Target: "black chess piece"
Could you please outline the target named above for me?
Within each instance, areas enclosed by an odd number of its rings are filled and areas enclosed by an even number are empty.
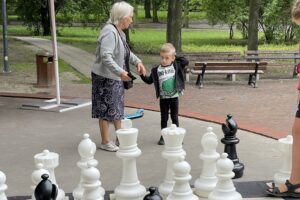
[[[56,185],[54,184],[49,180],[48,181],[49,176],[48,174],[44,174],[41,176],[43,180],[37,185],[35,191],[34,190],[34,195],[36,200],[55,200],[57,196],[58,192],[58,189]]]
[[[148,194],[142,199],[145,200],[162,200],[164,199],[160,196],[156,187],[150,187],[149,190],[150,194]]]
[[[233,171],[235,174],[236,175],[232,178],[239,178],[243,176],[244,166],[244,164],[239,162],[239,161],[236,150],[236,144],[238,144],[240,140],[236,137],[236,133],[238,129],[237,123],[235,121],[232,116],[231,114],[227,115],[226,123],[223,123],[222,126],[222,130],[225,136],[225,137],[221,139],[221,141],[224,145],[225,143],[224,153],[225,151],[228,155],[228,158],[232,160],[234,164],[234,168]]]

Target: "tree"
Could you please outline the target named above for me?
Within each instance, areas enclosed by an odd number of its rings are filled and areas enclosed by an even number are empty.
[[[153,10],[153,22],[158,22],[159,21],[158,18],[158,14],[157,13],[160,2],[159,0],[152,0]]]
[[[249,5],[250,9],[249,14],[249,22],[248,37],[249,35],[248,42],[248,50],[257,50],[258,48],[258,27],[259,9],[259,0],[251,0]]]
[[[145,14],[145,18],[151,18],[151,0],[144,0],[144,6]]]
[[[184,15],[183,26],[184,28],[188,28],[189,26],[189,0],[185,0],[184,5]]]
[[[49,9],[48,0],[18,0],[17,3],[16,12],[27,27],[34,32],[35,35],[40,35],[42,32],[42,35],[50,35],[50,20]],[[58,0],[60,1],[55,1],[55,6],[56,14],[59,12],[63,14],[65,19],[69,19],[66,14],[72,13],[72,8],[74,5],[72,0]]]
[[[182,19],[182,9],[184,1],[185,0],[169,0],[168,3],[168,13],[167,20],[168,18],[167,27],[167,42],[168,42],[172,43],[175,47],[177,51],[181,52],[182,51],[181,46],[181,39]]]
[[[207,14],[208,22],[209,20],[210,24],[214,25],[218,23],[224,23],[229,25],[230,32],[229,34],[229,38],[232,39],[234,34],[234,30],[233,29],[234,25],[240,23],[244,23],[245,21],[245,13],[247,13],[247,11],[246,0],[225,0],[221,1],[209,0],[203,0],[202,4]],[[240,26],[243,27],[245,26]]]
[[[290,14],[292,6],[294,1],[292,0],[262,0],[263,3],[261,7],[260,24],[263,30],[265,35],[265,39],[267,43],[270,43],[276,40],[277,41],[283,41],[287,42],[293,39],[294,37],[294,25],[291,20],[291,14]]]

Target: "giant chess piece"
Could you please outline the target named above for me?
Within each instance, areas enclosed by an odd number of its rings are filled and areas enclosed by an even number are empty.
[[[82,186],[84,190],[82,198],[82,200],[104,200],[104,198],[105,190],[101,187],[100,174],[99,170],[93,166],[94,164],[94,162],[93,161],[89,161],[87,164],[87,168],[84,168],[82,172]]]
[[[34,200],[35,200],[34,192],[36,188],[36,186],[40,183],[42,179],[42,175],[45,174],[47,174],[49,177],[49,172],[45,169],[43,169],[43,164],[39,163],[35,164],[36,166],[36,170],[33,171],[31,177],[32,183],[31,188],[32,192],[31,199]]]
[[[36,200],[56,200],[57,195],[58,193],[58,189],[56,185],[54,184],[49,180],[48,181],[49,175],[47,174],[43,174],[42,177],[43,180],[37,185],[35,189],[34,194]]]
[[[84,169],[87,168],[87,164],[88,162],[94,167],[96,167],[98,165],[98,161],[94,159],[94,156],[96,152],[96,146],[94,142],[89,138],[89,134],[85,133],[83,136],[83,138],[79,144],[78,147],[78,152],[80,156],[80,160],[77,162],[77,166],[80,168],[81,174],[79,183],[75,189],[74,189],[72,194],[74,198],[74,200],[81,200],[83,196],[84,190],[82,186],[83,178],[82,179],[82,174]]]
[[[192,176],[190,174],[191,167],[190,166],[185,160],[184,162],[184,157],[183,155],[180,159],[180,161],[175,163],[173,167],[174,172],[175,174],[174,176],[175,184],[172,191],[168,196],[166,199],[167,200],[199,200],[199,198],[195,195],[194,195],[189,183],[189,182],[192,178]]]
[[[162,153],[162,157],[167,160],[166,174],[164,180],[159,186],[159,192],[164,199],[172,192],[174,184],[175,184],[173,167],[174,165],[182,156],[185,157],[186,153],[183,149],[182,145],[184,137],[186,132],[185,129],[177,127],[174,123],[170,127],[162,129],[161,133],[165,142],[165,148],[163,152]]]
[[[195,192],[198,196],[203,197],[208,197],[209,193],[215,188],[217,181],[218,180],[215,174],[216,172],[216,163],[217,161],[220,157],[219,153],[215,152],[218,145],[218,139],[216,135],[211,131],[214,130],[210,127],[207,128],[207,133],[204,134],[201,141],[201,144],[203,148],[203,152],[199,155],[199,157],[203,162],[203,166],[202,171],[199,178],[197,179],[196,180],[194,184],[195,188]]]
[[[241,194],[237,192],[234,186],[232,179],[234,177],[233,168],[234,166],[233,161],[227,158],[227,153],[222,153],[221,157],[217,162],[217,171],[216,176],[218,177],[218,181],[216,186],[213,191],[209,194],[208,199],[209,200],[241,200],[242,198]]]
[[[227,115],[226,124],[223,123],[222,125],[222,129],[225,136],[225,137],[221,139],[221,141],[224,145],[225,144],[224,152],[228,154],[228,158],[232,160],[234,164],[234,168],[233,171],[235,174],[236,175],[232,178],[239,178],[243,176],[244,166],[244,164],[239,162],[239,161],[236,150],[236,144],[240,143],[239,142],[239,140],[236,136],[236,133],[238,129],[238,127],[235,121],[231,115]]]
[[[6,181],[6,176],[1,170],[0,172],[0,200],[7,200],[7,198],[5,194],[5,189],[6,191],[8,187],[5,183]]]
[[[116,156],[122,159],[123,164],[122,177],[120,185],[115,188],[113,196],[111,194],[112,199],[121,200],[142,200],[146,193],[145,187],[140,184],[137,173],[136,162],[136,158],[141,155],[141,150],[137,146],[138,129],[132,127],[132,121],[129,119],[124,119],[121,123],[121,129],[116,131],[119,141],[120,145],[120,149],[116,152]]]
[[[156,187],[150,187],[149,190],[149,194],[148,194],[142,199],[145,200],[163,200],[163,199],[159,194],[159,192],[158,192]]]
[[[274,182],[277,186],[285,183],[286,181],[286,180],[290,179],[291,171],[291,167],[292,161],[291,157],[292,155],[292,151],[293,137],[290,135],[289,135],[285,138],[280,138],[278,141],[279,149],[281,153],[281,157],[283,161],[280,169],[274,176]]]
[[[49,150],[45,150],[41,153],[39,153],[34,156],[34,159],[35,163],[42,163],[44,168],[48,171],[50,175],[49,178],[51,182],[57,186],[58,190],[57,200],[61,200],[65,199],[65,192],[61,189],[59,187],[56,181],[54,169],[59,166],[59,156],[58,154],[53,152],[49,152]]]

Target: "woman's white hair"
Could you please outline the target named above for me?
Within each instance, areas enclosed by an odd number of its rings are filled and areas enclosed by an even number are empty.
[[[107,23],[112,23],[116,25],[118,24],[120,20],[131,15],[133,15],[133,12],[134,8],[129,4],[127,2],[121,1],[122,2],[118,2],[114,3],[111,9],[110,13],[110,17]]]

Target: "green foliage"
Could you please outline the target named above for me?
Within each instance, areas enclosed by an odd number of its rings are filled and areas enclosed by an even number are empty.
[[[261,13],[260,22],[265,35],[266,42],[268,43],[276,41],[278,42],[283,41],[287,42],[292,40],[294,37],[294,25],[292,24],[291,17],[291,8],[293,4],[294,0],[263,0],[263,3],[261,7]]]
[[[48,1],[46,0],[17,0],[16,5],[16,12],[20,18],[28,28],[31,31],[36,35],[49,35],[50,33],[50,23],[49,8]],[[70,16],[67,14],[71,13],[75,4],[72,0],[60,0],[55,2],[56,13],[58,13],[59,12],[63,14],[66,21],[70,20]]]
[[[112,0],[78,0],[77,3],[78,14],[79,14],[81,22],[82,22],[85,24],[92,22],[95,22],[100,24],[105,22],[108,19],[110,10],[112,5],[114,1]]]
[[[232,28],[234,24],[237,24],[237,28],[238,27],[245,31],[244,32],[243,35],[245,35],[246,28],[247,26],[246,24],[248,20],[248,15],[249,9],[247,5],[247,1],[245,0],[225,0],[221,1],[209,0],[202,0],[203,9],[206,11],[206,15],[209,22],[213,25],[217,24],[218,23],[223,23],[228,24],[231,30],[230,39],[233,37],[233,30]]]

